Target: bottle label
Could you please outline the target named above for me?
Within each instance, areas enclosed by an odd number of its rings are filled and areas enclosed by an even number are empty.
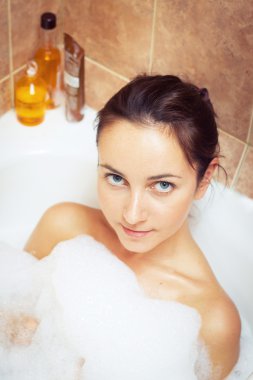
[[[80,82],[79,77],[76,77],[69,74],[68,72],[64,71],[64,80],[65,84],[69,85],[70,86],[75,88],[79,88],[80,86]]]

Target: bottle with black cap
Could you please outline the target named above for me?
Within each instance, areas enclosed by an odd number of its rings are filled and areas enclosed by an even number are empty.
[[[41,15],[41,19],[40,42],[39,48],[36,53],[34,58],[38,65],[38,69],[39,75],[43,78],[47,85],[47,92],[48,92],[46,104],[48,109],[53,109],[60,105],[61,93],[60,94],[61,82],[61,56],[60,51],[57,47],[56,37],[57,27],[56,29],[57,20],[56,15],[50,12],[46,12]]]

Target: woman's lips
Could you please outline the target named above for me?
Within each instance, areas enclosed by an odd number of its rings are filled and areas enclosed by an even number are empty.
[[[152,231],[153,230],[144,231],[132,230],[122,225],[123,230],[126,234],[127,235],[131,237],[139,238],[144,237],[151,233]]]

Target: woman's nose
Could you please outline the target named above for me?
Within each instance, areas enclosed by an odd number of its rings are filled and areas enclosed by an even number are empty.
[[[123,217],[126,222],[130,225],[134,225],[145,221],[147,217],[147,212],[144,206],[144,197],[142,193],[137,192],[135,193],[130,194],[129,198],[127,201],[123,211]]]

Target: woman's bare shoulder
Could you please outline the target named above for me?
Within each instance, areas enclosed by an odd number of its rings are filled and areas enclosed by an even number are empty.
[[[209,354],[213,365],[213,373],[211,378],[214,380],[220,380],[225,378],[230,372],[238,360],[239,354],[241,327],[241,320],[237,309],[231,299],[227,296],[225,292],[219,290],[214,292],[207,298],[208,302],[207,304],[203,299],[203,305],[207,305],[201,309],[202,321],[201,336],[208,349]]]
[[[94,221],[101,219],[101,211],[81,204],[70,202],[65,202],[54,205],[47,210],[41,218],[31,235],[25,247],[26,251],[31,253],[38,258],[42,258],[49,254],[56,244],[61,241],[70,239],[80,234],[92,234],[92,229],[94,225]]]

